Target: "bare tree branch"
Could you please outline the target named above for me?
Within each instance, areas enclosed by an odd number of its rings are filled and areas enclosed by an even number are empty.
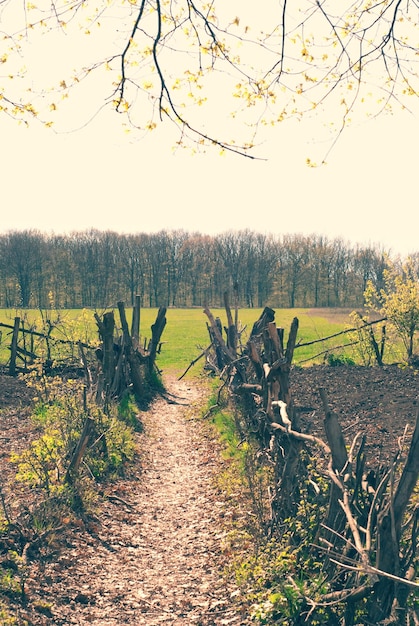
[[[159,0],[131,0],[127,4],[116,2],[110,5],[104,0],[93,0],[91,4],[81,0],[69,4],[63,0],[54,0],[46,10],[25,2],[21,11],[21,28],[7,30],[7,23],[1,24],[5,35],[0,53],[0,63],[9,63],[9,57],[28,54],[25,41],[29,44],[34,30],[67,38],[84,28],[90,33],[92,26],[113,19],[115,38],[110,28],[109,49],[98,49],[97,58],[81,62],[75,76],[62,81],[66,86],[66,96],[82,81],[105,66],[110,70],[113,97],[108,100],[120,114],[126,115],[130,125],[143,132],[168,119],[177,126],[181,143],[189,139],[198,146],[211,145],[249,158],[259,128],[263,125],[277,124],[285,119],[315,114],[318,108],[329,110],[340,122],[334,122],[334,137],[325,158],[358,111],[366,109],[366,99],[370,104],[369,116],[374,117],[396,105],[409,109],[408,98],[419,93],[416,43],[418,31],[416,0],[394,0],[371,3],[346,3],[338,8],[326,0],[314,0],[308,3],[290,3],[284,0],[265,14],[255,13],[254,26],[249,16],[232,18],[229,4],[215,1],[202,6],[195,0],[175,0],[166,4]],[[3,113],[20,118],[34,116],[34,105],[24,99],[25,89],[16,98],[15,84],[0,78]],[[240,122],[229,140],[226,136],[226,130],[217,125],[217,109],[221,105]],[[143,76],[157,73],[158,85],[148,91],[142,84]],[[32,93],[53,98],[53,92],[47,85]],[[0,2],[2,14],[13,4],[8,0]],[[91,7],[91,13],[86,17],[86,9]],[[39,117],[47,123],[46,114]],[[205,101],[202,111],[197,108]]]

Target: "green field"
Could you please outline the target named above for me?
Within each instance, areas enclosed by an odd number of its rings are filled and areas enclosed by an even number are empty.
[[[207,319],[201,308],[194,309],[167,309],[167,324],[162,337],[163,344],[161,352],[158,356],[157,363],[161,369],[182,374],[188,366],[210,342],[206,325]],[[349,323],[349,310],[335,309],[276,309],[276,325],[285,328],[285,342],[292,318],[297,317],[299,321],[298,343],[304,343],[329,336],[347,327]],[[47,312],[54,322],[59,316],[60,321],[53,333],[53,337],[76,341],[80,339],[89,343],[99,340],[93,310],[63,310]],[[334,340],[296,349],[294,362],[305,364],[314,356],[335,345],[339,345],[349,340],[342,336]],[[15,315],[20,315],[27,327],[35,322],[37,330],[42,330],[42,317],[39,311],[33,310],[18,311],[10,310],[0,310],[0,322],[12,325]],[[254,323],[261,314],[262,309],[239,309],[239,328],[243,329],[242,342],[245,343]],[[151,334],[151,326],[156,319],[157,309],[141,309],[141,333],[142,341],[150,339]],[[6,363],[9,355],[10,329],[0,328],[2,332],[2,340],[0,346],[0,363]],[[214,316],[221,319],[223,326],[226,325],[226,315],[224,309],[212,309]],[[192,371],[196,373],[203,366],[200,360]],[[127,315],[130,324],[132,310],[128,308]],[[119,321],[118,310],[115,314],[118,326]],[[98,310],[99,316],[104,312]]]
[[[164,343],[161,356],[158,360],[160,367],[172,369],[178,371],[184,371],[191,361],[199,355],[202,347],[207,347],[210,342],[206,325],[207,318],[201,309],[169,309],[167,315],[167,325],[163,337]],[[298,317],[299,323],[298,341],[303,343],[328,336],[344,329],[349,323],[348,313],[343,314],[329,314],[324,310],[319,311],[319,315],[312,309],[278,309],[276,313],[276,325],[285,328],[285,341],[291,323],[294,317]],[[254,323],[261,314],[262,309],[240,309],[239,314],[239,328],[243,328],[242,342],[245,343],[252,329]],[[327,348],[324,344],[315,344],[304,348],[297,348],[295,354],[295,363],[305,360]],[[143,311],[142,333],[146,335],[149,331],[151,320],[148,315],[154,316],[156,312]],[[221,309],[212,309],[214,317],[220,317],[222,324],[226,326],[226,318],[225,311]],[[333,345],[327,341],[328,346]]]

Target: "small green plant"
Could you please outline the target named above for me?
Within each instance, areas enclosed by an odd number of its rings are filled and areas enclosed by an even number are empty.
[[[330,352],[327,356],[326,361],[328,365],[333,367],[344,366],[352,366],[356,365],[355,361],[347,355],[343,354],[334,354]]]
[[[81,382],[74,380],[63,381],[59,379],[46,380],[42,376],[38,382],[30,375],[30,383],[40,392],[33,419],[41,433],[24,452],[12,455],[12,461],[17,464],[17,479],[44,490],[48,497],[62,497],[64,503],[73,500],[79,508],[81,493],[87,494],[86,481],[93,479],[102,480],[112,475],[123,473],[125,465],[133,459],[136,451],[133,426],[137,426],[137,411],[133,400],[127,396],[119,407],[112,405],[106,407],[106,411],[87,399]],[[70,482],[68,472],[88,417],[93,425],[83,455],[82,464],[78,463],[77,474]],[[82,492],[75,494],[74,489],[82,487]]]
[[[135,441],[133,435],[133,429],[119,419],[114,415],[108,416],[98,411],[100,418],[96,420],[99,425],[95,439],[87,451],[84,463],[88,468],[90,473],[97,479],[101,479],[114,475],[123,474],[125,465],[134,458],[136,450]]]
[[[10,549],[2,558],[0,574],[0,591],[4,596],[11,597],[22,598],[25,593],[25,583],[27,575],[27,568],[24,560],[16,550]]]
[[[62,485],[60,479],[63,473],[63,457],[64,443],[58,430],[49,427],[41,437],[30,444],[30,447],[21,454],[11,454],[11,461],[18,464],[18,471],[16,475],[17,480],[28,483],[32,486],[40,487],[46,491],[49,495]]]
[[[7,607],[4,603],[0,601],[0,624],[3,626],[18,626],[19,623],[17,619],[11,615]],[[24,621],[25,622],[20,622],[21,626],[23,626],[28,623]]]
[[[241,591],[239,601],[245,604],[253,622],[264,625],[279,624],[283,626],[294,626],[311,611],[306,599],[313,598],[321,604],[321,597],[330,590],[322,572],[323,565],[313,557],[312,547],[320,524],[324,518],[328,500],[328,482],[307,453],[302,454],[303,473],[298,494],[299,499],[293,516],[270,528],[270,537],[267,533],[271,500],[269,486],[273,480],[273,470],[268,462],[262,463],[263,456],[249,442],[241,446],[245,454],[243,464],[230,464],[228,485],[232,484],[231,473],[236,478],[236,493],[240,490],[252,514],[247,519],[235,524],[224,540],[224,550],[233,558],[228,572],[234,577]],[[310,624],[329,623],[327,611],[320,617],[319,613],[323,608],[313,612]]]
[[[365,366],[370,366],[373,362],[382,367],[384,361],[384,357],[387,335],[385,320],[378,321],[373,323],[368,315],[362,315],[358,311],[354,311],[349,315],[351,322],[351,327],[355,329],[349,333],[350,342],[353,343],[353,349],[356,360]]]
[[[316,598],[321,605],[321,596],[325,594],[328,589],[321,572],[321,564],[308,560],[302,564],[298,551],[282,542],[278,545],[276,541],[271,540],[259,549],[259,553],[236,569],[236,580],[243,587],[250,603],[250,615],[253,622],[264,625],[273,624],[288,626],[305,622],[310,609],[307,603],[307,598]],[[312,624],[329,623],[327,619],[317,622],[315,614],[307,623]]]
[[[1,572],[0,578],[0,589],[5,595],[12,596],[21,596],[21,587],[19,581],[16,579],[14,570],[6,569]]]
[[[240,441],[237,435],[234,419],[227,411],[218,411],[213,413],[212,418],[212,423],[215,427],[219,435],[221,443],[223,444],[222,456],[225,458],[239,458],[243,457],[243,450],[239,448]]]
[[[9,525],[9,523],[4,514],[0,512],[0,535],[5,533],[6,532],[7,532]]]

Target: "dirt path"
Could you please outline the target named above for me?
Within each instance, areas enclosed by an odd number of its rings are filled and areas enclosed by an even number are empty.
[[[223,559],[220,547],[223,534],[224,505],[214,484],[213,476],[219,462],[214,447],[203,438],[198,424],[190,419],[193,415],[191,408],[199,399],[199,388],[184,382],[171,381],[169,387],[174,403],[159,398],[145,416],[145,433],[139,437],[148,443],[141,467],[133,480],[118,483],[107,507],[98,514],[97,523],[91,523],[88,533],[83,525],[70,536],[69,545],[39,572],[34,572],[26,587],[34,602],[34,592],[39,598],[37,624],[117,626],[129,625],[144,626],[166,625],[203,626],[241,625],[247,623],[232,606],[229,587],[222,575]]]

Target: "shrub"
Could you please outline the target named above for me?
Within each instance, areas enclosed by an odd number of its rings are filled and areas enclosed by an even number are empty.
[[[38,383],[39,397],[32,419],[42,434],[20,455],[13,455],[12,459],[18,466],[17,479],[44,490],[48,497],[63,496],[64,500],[74,498],[66,478],[74,451],[80,439],[86,419],[90,418],[94,424],[83,458],[83,462],[78,477],[78,486],[91,479],[102,480],[110,476],[123,473],[126,463],[133,460],[136,450],[133,426],[137,427],[135,403],[130,397],[126,397],[120,406],[112,405],[106,407],[106,411],[87,399],[82,383],[74,380],[65,381],[54,379],[50,381],[43,378]],[[35,378],[31,377],[32,385],[36,386]]]
[[[328,365],[333,367],[342,366],[354,366],[355,362],[352,358],[344,354],[337,354],[329,353],[326,360]]]
[[[11,615],[10,614],[6,606],[0,600],[0,624],[3,626],[17,626],[19,622],[16,618]],[[21,622],[22,626],[27,623],[25,622]]]

